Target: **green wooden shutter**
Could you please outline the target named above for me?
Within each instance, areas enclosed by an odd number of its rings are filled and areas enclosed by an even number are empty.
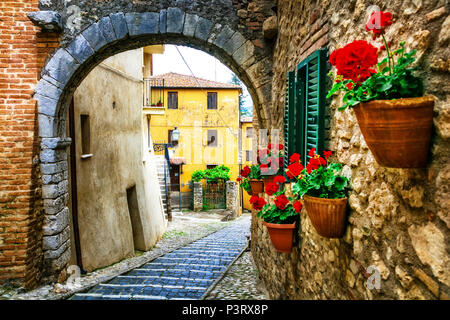
[[[303,135],[302,142],[299,149],[303,164],[307,163],[310,157],[306,155],[310,149],[315,148],[318,153],[323,152],[324,144],[325,120],[326,86],[327,68],[326,53],[326,49],[320,49],[311,54],[308,58],[301,62],[297,67],[297,83],[302,89],[297,90],[299,103],[296,105],[301,111],[299,116],[300,120],[303,124],[301,131]]]
[[[296,72],[292,71],[287,73],[286,86],[285,104],[284,113],[284,148],[285,146],[284,155],[284,169],[289,165],[289,159],[291,155],[295,152],[295,137],[296,135],[295,128],[295,73]]]
[[[325,120],[326,87],[327,73],[327,62],[326,49],[321,49],[316,51],[298,65],[295,71],[288,72],[287,78],[284,117],[284,143],[285,147],[284,162],[284,168],[288,167],[290,156],[294,153],[299,153],[301,156],[301,160],[304,165],[309,161],[308,153],[310,149],[315,148],[317,153],[322,153],[324,146]]]

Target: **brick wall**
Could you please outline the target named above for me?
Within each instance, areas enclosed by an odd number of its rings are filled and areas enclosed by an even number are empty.
[[[5,282],[32,287],[36,285],[40,277],[40,265],[42,260],[41,239],[40,233],[42,221],[39,180],[39,165],[38,158],[39,144],[37,130],[37,108],[32,96],[42,67],[49,52],[59,44],[58,35],[39,33],[40,29],[34,26],[27,17],[27,12],[38,11],[38,0],[3,0],[0,4],[0,144],[0,284]]]

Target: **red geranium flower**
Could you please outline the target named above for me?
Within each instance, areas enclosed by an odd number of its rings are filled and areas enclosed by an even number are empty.
[[[239,182],[242,180],[241,177],[237,177],[236,181]]]
[[[270,196],[272,195],[279,190],[279,188],[278,184],[273,182],[270,182],[266,184],[265,188],[265,192]]]
[[[245,166],[240,172],[240,174],[241,176],[247,178],[250,173],[250,168],[247,166]]]
[[[314,157],[315,153],[315,150],[317,149],[313,148],[309,150],[308,155],[310,157]]]
[[[253,209],[258,210],[258,211],[262,209],[266,204],[266,201],[262,198],[261,198],[254,196],[258,199],[255,199],[255,200],[252,204]]]
[[[309,162],[306,167],[307,171],[307,173],[311,173],[312,171],[318,169],[322,164],[324,160],[326,166],[326,161],[322,158],[317,158],[313,157],[315,158],[311,158]],[[319,160],[322,159],[323,161]]]
[[[326,166],[327,163],[325,159],[321,157],[318,157],[318,159],[320,163],[320,165],[325,166]]]
[[[378,37],[379,36],[384,32],[385,28],[392,24],[392,14],[389,12],[378,11],[374,11],[370,16],[368,22],[367,22],[365,27],[366,31],[372,31],[374,35],[374,37]]]
[[[295,162],[291,164],[290,164],[287,168],[290,173],[294,176],[296,177],[299,176],[304,168],[299,162]]]
[[[332,154],[332,151],[324,151],[324,155],[325,159],[329,158]]]
[[[283,144],[279,144],[278,146],[278,150],[282,150],[284,147],[284,145]]]
[[[297,153],[295,153],[291,155],[290,159],[290,163],[301,161],[300,160],[301,155]]]
[[[251,204],[256,203],[259,198],[258,196],[252,196],[249,201]]]
[[[286,206],[289,202],[289,201],[286,196],[282,194],[282,195],[277,196],[274,201],[274,202],[278,209],[283,210],[287,207]]]
[[[377,72],[372,67],[377,64],[378,61],[377,48],[366,41],[362,40],[355,40],[342,48],[335,50],[330,56],[329,60],[332,65],[336,66],[337,70],[337,75],[341,75],[345,79],[350,79],[357,83],[361,83],[368,79],[372,74]]]
[[[300,212],[303,206],[301,202],[299,201],[295,201],[293,204],[294,209],[297,213],[301,213]]]
[[[286,182],[286,178],[284,176],[278,175],[280,176],[276,176],[273,181],[275,183],[281,183],[279,184]]]
[[[274,145],[275,144],[269,143],[267,147],[269,149],[273,149]]]
[[[294,177],[292,173],[288,170],[286,170],[286,175],[291,179],[295,178]]]

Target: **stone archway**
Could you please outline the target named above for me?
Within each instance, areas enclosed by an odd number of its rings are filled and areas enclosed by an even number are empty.
[[[94,67],[106,58],[121,52],[153,44],[184,44],[210,53],[230,67],[247,86],[254,102],[255,109],[261,127],[269,127],[268,112],[271,101],[271,57],[257,57],[255,45],[251,39],[247,39],[242,33],[225,23],[221,24],[204,17],[173,7],[155,12],[146,12],[112,13],[87,27],[53,55],[42,71],[42,78],[35,89],[35,98],[38,102],[38,119],[41,144],[40,158],[42,175],[42,194],[45,212],[43,229],[44,273],[48,276],[55,276],[66,267],[70,257],[70,237],[68,199],[68,175],[66,147],[71,143],[65,135],[65,118],[70,100],[76,88]]]

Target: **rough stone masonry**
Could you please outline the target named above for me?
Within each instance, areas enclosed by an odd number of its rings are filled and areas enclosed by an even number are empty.
[[[450,176],[450,106],[449,101],[450,85],[450,24],[449,7],[447,1],[365,1],[361,0],[347,1],[278,1],[278,38],[273,53],[272,104],[277,117],[271,121],[281,128],[284,103],[286,72],[291,70],[314,50],[326,47],[329,53],[355,39],[373,40],[364,29],[370,6],[377,5],[384,11],[393,12],[394,24],[387,30],[387,37],[393,40],[393,46],[403,39],[408,49],[417,48],[419,71],[425,82],[426,94],[435,96],[434,122],[435,126],[427,169],[392,169],[381,167],[376,163],[363,138],[352,110],[338,111],[343,96],[332,98],[327,105],[327,149],[334,151],[336,161],[343,163],[343,172],[351,181],[352,190],[349,195],[349,210],[346,234],[342,239],[328,239],[320,237],[313,228],[304,209],[301,215],[301,224],[298,235],[299,241],[291,254],[280,254],[274,250],[262,221],[253,214],[252,229],[252,251],[261,276],[272,299],[448,299],[450,282],[449,240]],[[373,274],[374,266],[381,274],[381,289],[369,289],[367,279]]]

